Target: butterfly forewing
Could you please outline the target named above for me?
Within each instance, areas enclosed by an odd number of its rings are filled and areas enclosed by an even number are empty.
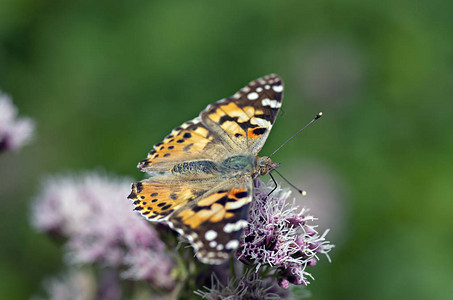
[[[213,131],[230,143],[236,144],[245,153],[250,153],[257,155],[261,149],[271,129],[276,118],[281,105],[283,93],[283,84],[280,78],[276,75],[269,75],[251,82],[231,97],[219,101],[209,106],[206,110],[201,113],[201,120]]]

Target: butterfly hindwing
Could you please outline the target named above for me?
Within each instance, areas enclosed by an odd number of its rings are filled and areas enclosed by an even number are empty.
[[[187,238],[196,251],[196,255],[200,261],[212,264],[218,264],[225,260],[231,252],[238,247],[243,228],[247,225],[247,217],[248,205],[252,198],[252,180],[250,176],[245,176],[229,181],[219,181],[215,179],[205,180],[189,180],[180,185],[173,177],[157,176],[133,184],[132,192],[128,197],[134,201],[135,208],[150,221],[157,221],[164,222],[179,233]]]
[[[186,180],[182,182],[173,176],[169,175],[165,176],[155,176],[133,184],[131,194],[127,197],[132,200],[136,210],[138,211],[150,221],[163,221],[175,211],[186,205],[211,188],[212,184],[208,184],[206,181],[194,180]]]
[[[171,216],[169,220],[170,226],[187,238],[195,250],[195,254],[200,261],[211,264],[218,264],[223,262],[239,245],[239,241],[242,234],[243,230],[247,225],[248,209],[248,205],[252,199],[252,180],[250,176],[244,176],[230,182],[225,182],[219,186],[205,194],[194,202],[182,207]]]

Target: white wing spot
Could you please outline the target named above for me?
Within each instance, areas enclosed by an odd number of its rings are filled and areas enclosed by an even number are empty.
[[[270,85],[266,84],[268,85],[265,85],[265,89],[268,90],[270,89]]]
[[[262,105],[265,106],[270,106],[272,108],[279,108],[281,107],[281,103],[276,100],[271,100],[266,98],[262,100]]]
[[[231,250],[237,249],[237,248],[239,245],[239,241],[237,240],[232,240],[228,242],[225,247],[227,249],[233,249]]]
[[[261,87],[257,87],[256,89],[256,93],[257,92],[259,93],[263,91],[263,88]]]
[[[250,100],[254,100],[258,99],[259,95],[255,92],[251,92],[253,93],[249,93],[247,96],[248,99]]]
[[[218,244],[216,248],[219,252],[220,251],[223,250],[224,246],[222,244]]]
[[[272,87],[275,92],[279,93],[283,91],[283,86],[281,85],[276,85],[278,86],[274,86]]]
[[[248,224],[249,223],[245,220],[240,220],[235,223],[229,223],[224,226],[223,230],[227,233],[231,233],[231,232],[239,230],[246,227]]]
[[[263,127],[268,127],[268,126],[270,122],[264,119],[256,117],[255,117],[251,119],[250,122],[253,125],[257,125]]]
[[[215,248],[217,246],[217,242],[215,241],[211,241],[209,244],[209,245],[211,248]]]
[[[213,230],[208,230],[205,234],[205,239],[209,241],[210,241],[214,240],[217,236],[217,232]]]

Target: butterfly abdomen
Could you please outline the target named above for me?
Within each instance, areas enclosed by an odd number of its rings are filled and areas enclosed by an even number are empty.
[[[176,164],[171,170],[171,173],[175,175],[209,175],[218,174],[219,172],[217,164],[212,161],[206,160],[202,160],[198,161],[190,161]]]

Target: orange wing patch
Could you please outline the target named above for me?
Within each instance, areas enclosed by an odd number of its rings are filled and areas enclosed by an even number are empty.
[[[252,106],[239,107],[235,102],[219,102],[217,105],[213,106],[212,110],[207,114],[207,118],[218,124],[223,131],[233,140],[239,144],[245,144],[249,135],[247,133],[247,129],[250,125],[250,120],[254,117],[255,113],[255,108]]]
[[[226,105],[221,106],[216,110],[221,110],[225,112],[229,117],[233,118],[237,118],[237,122],[242,123],[243,123],[249,120],[253,115],[254,114],[249,114],[245,111],[247,110],[249,112],[253,112],[250,110],[254,108],[249,106],[246,110],[242,108],[240,108],[237,104],[233,102],[230,102]]]
[[[225,208],[228,210],[234,210],[239,208],[249,203],[251,199],[251,197],[249,197],[249,192],[245,189],[235,189],[235,188],[230,191],[228,198],[230,200],[225,204]]]
[[[237,122],[228,120],[229,121],[224,121],[224,122],[220,124],[220,127],[228,134],[237,138],[243,137],[245,136],[245,132],[244,130]]]
[[[207,221],[218,222],[227,216],[226,215],[225,207],[216,201],[218,201],[226,196],[228,192],[218,192],[212,194],[205,198],[200,200],[194,208],[183,210],[175,216],[181,219],[182,223],[191,228],[197,228],[203,223]]]

